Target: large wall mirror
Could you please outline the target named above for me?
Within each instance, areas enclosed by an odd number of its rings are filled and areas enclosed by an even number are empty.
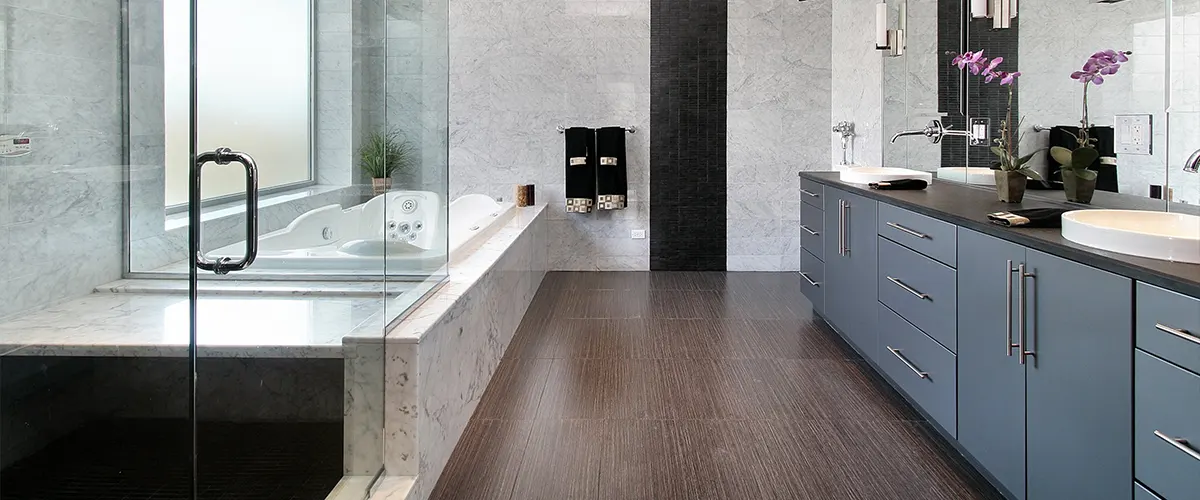
[[[1087,84],[1089,130],[1102,157],[1096,164],[1101,191],[1143,198],[1140,206],[1194,211],[1200,203],[1200,174],[1185,172],[1185,166],[1200,148],[1200,0],[1126,0],[1108,3],[1094,0],[1058,0],[1051,2],[1010,2],[1019,9],[1005,22],[997,22],[997,9],[1005,0],[888,0],[890,14],[903,20],[906,30],[905,52],[897,57],[883,56],[884,164],[929,171],[957,167],[990,167],[997,162],[989,149],[1009,114],[1009,88],[959,70],[950,64],[954,53],[983,50],[988,58],[1004,57],[997,70],[1019,73],[1011,99],[1013,129],[1020,132],[1020,154],[1037,153],[1030,164],[1052,182],[1059,168],[1044,147],[1073,145],[1083,117],[1085,84],[1071,77],[1097,52],[1108,50],[1130,52],[1115,74],[1102,75],[1103,84]],[[987,123],[987,142],[970,146],[964,137],[946,137],[939,146],[918,137],[888,143],[895,132],[922,129],[931,119],[939,119],[952,130],[979,130],[978,122]],[[1062,198],[1061,183],[1051,182],[1050,189],[1030,194],[1051,199]]]

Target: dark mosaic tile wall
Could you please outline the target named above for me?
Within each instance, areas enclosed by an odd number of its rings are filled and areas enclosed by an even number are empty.
[[[652,270],[724,270],[726,266],[726,218],[727,42],[728,2],[705,0],[651,0],[650,221],[650,266]]]
[[[1014,19],[1010,29],[998,30],[992,28],[992,19],[971,19],[962,0],[939,0],[939,65],[939,110],[946,114],[945,124],[957,130],[965,130],[968,120],[960,114],[959,99],[965,95],[969,106],[968,113],[969,117],[987,117],[991,120],[990,136],[987,146],[967,147],[965,138],[949,137],[942,142],[942,167],[961,167],[964,148],[968,149],[969,166],[990,167],[995,161],[988,148],[992,145],[992,139],[999,137],[999,128],[1007,112],[1008,89],[995,83],[985,84],[979,76],[967,76],[967,89],[964,95],[961,84],[961,72],[950,65],[953,56],[947,53],[960,51],[963,45],[961,23],[968,22],[969,39],[965,49],[975,51],[983,49],[988,57],[1001,57],[1005,59],[999,69],[1006,71],[1018,70],[1018,47],[1019,19]],[[1019,92],[1013,98],[1014,122],[1019,120]]]

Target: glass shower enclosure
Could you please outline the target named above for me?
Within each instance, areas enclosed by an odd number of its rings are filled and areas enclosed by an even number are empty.
[[[383,467],[384,334],[446,278],[448,261],[446,1],[326,0],[0,0],[0,499],[99,498],[362,499],[387,472]]]

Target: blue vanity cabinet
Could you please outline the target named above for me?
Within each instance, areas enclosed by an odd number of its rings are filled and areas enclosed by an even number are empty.
[[[809,299],[814,311],[824,315],[824,255],[825,235],[823,207],[818,203],[823,189],[819,184],[806,186],[807,190],[802,188],[800,210],[800,235],[801,251],[800,266],[801,290],[805,297]],[[817,202],[811,201],[815,195]]]
[[[1015,273],[1009,271],[1025,262],[1027,248],[1023,246],[959,227],[957,256],[958,302],[957,328],[958,386],[958,442],[1014,498],[1024,499],[1026,490],[1025,399],[1026,374],[1013,349],[1005,349],[1017,340],[1019,315],[1019,289]]]
[[[1029,269],[1026,326],[1026,349],[1031,352],[1026,365],[1026,411],[1027,491],[1029,500],[1072,498],[1131,500],[1132,496],[1133,354],[1133,280],[1028,248],[1026,262]]]
[[[877,339],[877,249],[878,245],[877,226],[878,203],[871,199],[826,186],[823,193],[824,207],[824,249],[825,277],[824,286],[825,316],[865,357],[874,358]]]

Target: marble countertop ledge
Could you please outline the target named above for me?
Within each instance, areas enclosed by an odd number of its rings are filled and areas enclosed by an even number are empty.
[[[937,180],[923,191],[875,191],[866,186],[842,182],[836,172],[800,172],[800,177],[897,206],[1066,259],[1075,261],[1190,296],[1200,297],[1200,265],[1145,258],[1099,250],[1072,242],[1062,237],[1059,228],[1007,228],[988,222],[987,213],[1035,208],[1062,208],[1083,210],[1091,208],[1138,209],[1138,201],[1129,196],[1121,196],[1098,192],[1095,206],[1035,199],[1027,195],[1023,203],[1015,204],[999,202],[993,189]]]

